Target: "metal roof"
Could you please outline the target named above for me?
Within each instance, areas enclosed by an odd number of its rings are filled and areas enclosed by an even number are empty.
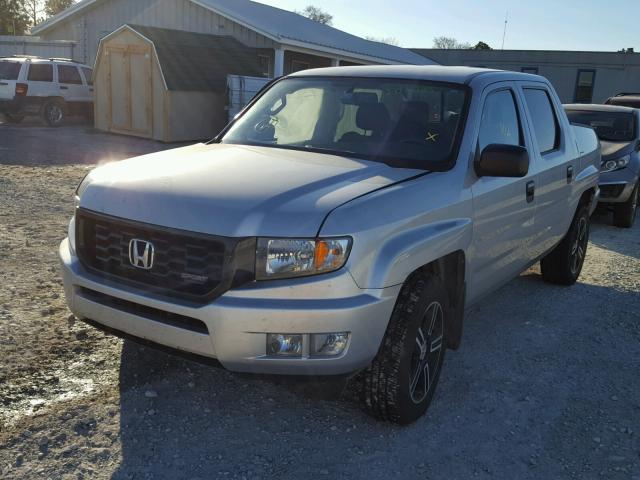
[[[126,25],[132,30],[138,33],[154,44],[155,49],[168,91],[225,91],[227,75],[231,74],[255,76],[260,76],[260,70],[257,57],[254,50],[245,46],[233,37],[210,35],[167,29],[134,25]]]
[[[228,18],[259,32],[264,35],[282,43],[300,42],[314,48],[323,47],[404,64],[426,65],[436,63],[431,60],[410,50],[395,46],[367,40],[326,25],[311,20],[296,13],[249,0],[191,0],[195,3],[212,10]]]
[[[362,57],[373,61],[421,65],[436,64],[433,60],[403,48],[378,42],[369,41],[332,27],[315,22],[295,13],[249,0],[189,0],[194,3],[212,11],[284,45],[322,51],[339,56]],[[82,0],[66,10],[34,27],[31,33],[36,34],[47,30],[59,22],[82,11],[98,2],[108,0]]]

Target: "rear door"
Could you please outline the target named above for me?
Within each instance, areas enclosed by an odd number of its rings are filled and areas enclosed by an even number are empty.
[[[27,97],[34,98],[39,98],[50,97],[59,95],[59,91],[54,81],[54,65],[50,62],[30,62],[27,75],[28,93]]]
[[[536,204],[535,196],[529,195],[531,185],[535,183],[535,162],[531,163],[528,176],[521,178],[489,177],[475,177],[472,187],[474,210],[474,233],[472,246],[471,265],[472,272],[469,288],[470,302],[474,300],[517,275],[531,263],[530,243],[534,228],[535,208]],[[502,144],[523,146],[531,151],[530,139],[526,134],[526,127],[523,121],[522,107],[513,82],[502,82],[490,86],[483,93],[483,111],[478,133],[475,159],[478,159],[483,149],[490,144]]]
[[[567,143],[568,134],[562,130],[566,127],[561,124],[559,112],[562,105],[554,103],[554,96],[546,84],[533,82],[523,82],[518,85],[534,146],[530,151],[531,156],[535,156],[539,169],[538,178],[535,192],[537,200],[536,222],[537,226],[535,233],[536,237],[532,245],[536,256],[542,255],[560,241],[566,232],[573,216],[571,211],[573,183],[579,167],[575,155],[575,145]]]
[[[15,93],[15,86],[19,79],[22,63],[8,59],[0,59],[0,100],[13,100]]]

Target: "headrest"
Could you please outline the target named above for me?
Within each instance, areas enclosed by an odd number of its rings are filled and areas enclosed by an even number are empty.
[[[377,103],[364,103],[359,106],[356,118],[356,125],[361,129],[378,133],[382,133],[389,127],[390,119],[389,113],[384,105],[376,102]]]
[[[342,97],[341,102],[348,105],[362,105],[374,103],[378,103],[378,97],[375,93],[371,92],[353,92],[349,93]]]

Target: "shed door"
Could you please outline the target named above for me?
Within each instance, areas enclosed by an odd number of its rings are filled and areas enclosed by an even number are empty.
[[[152,133],[152,97],[151,54],[150,48],[139,46],[107,46],[109,73],[109,88],[110,101],[109,122],[111,131],[151,137]]]

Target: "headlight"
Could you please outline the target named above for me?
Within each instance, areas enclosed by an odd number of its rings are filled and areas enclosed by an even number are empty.
[[[626,155],[616,160],[609,160],[602,163],[602,172],[609,172],[617,170],[624,168],[629,164],[630,160],[630,155]]]
[[[90,183],[90,178],[91,172],[88,172],[83,178],[81,182],[79,184],[75,192],[75,196],[74,200],[78,203],[82,195]],[[76,207],[78,206],[80,205],[76,205]]]
[[[76,254],[76,226],[75,224],[76,218],[74,214],[69,224],[68,233],[68,239],[71,252],[75,257]]]
[[[351,238],[301,239],[277,239],[259,238],[257,246],[256,269],[256,278],[260,280],[306,276],[335,271],[339,269],[346,263],[351,247]]]

